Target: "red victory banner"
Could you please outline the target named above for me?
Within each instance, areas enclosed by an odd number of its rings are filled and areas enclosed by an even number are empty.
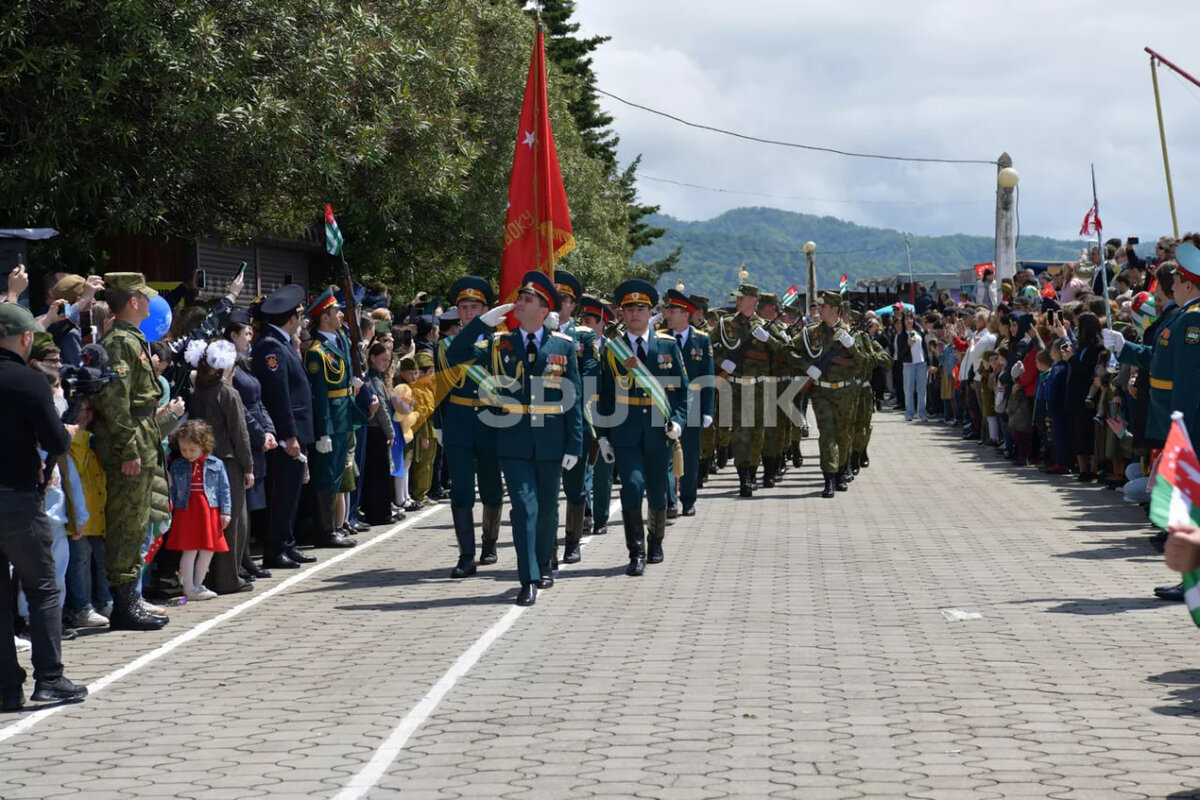
[[[567,200],[548,113],[543,29],[539,22],[529,70],[517,135],[509,188],[505,230],[505,245],[502,257],[499,295],[503,302],[512,302],[522,276],[529,270],[539,270],[552,278],[556,261],[571,251],[575,246]]]

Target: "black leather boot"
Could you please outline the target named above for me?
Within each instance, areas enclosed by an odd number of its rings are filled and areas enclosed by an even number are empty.
[[[501,506],[492,507],[484,506],[482,514],[480,564],[494,564],[497,560],[497,546],[501,516]]]
[[[774,459],[764,455],[762,459],[763,475],[762,487],[765,489],[774,488],[775,484],[775,474]]]
[[[457,565],[453,569],[450,578],[459,579],[475,575],[477,571],[474,555],[475,550],[473,509],[469,507],[465,508],[455,508],[451,507],[452,518],[460,553]]]
[[[849,459],[849,466],[853,475],[857,476],[860,471],[859,455],[858,452],[851,452]]]
[[[648,549],[646,561],[649,565],[663,562],[663,539],[665,534],[666,520],[666,509],[649,509],[648,538]]]
[[[750,482],[749,475],[749,468],[740,466],[736,468],[739,479],[739,497],[748,498],[753,496],[753,488]]]
[[[584,515],[585,507],[583,503],[578,504],[568,503],[566,511],[564,549],[562,561],[568,564],[578,563],[581,559],[581,549],[580,544],[584,529]]]
[[[824,479],[824,488],[821,494],[821,498],[833,498],[835,493],[834,480],[832,473],[823,473]]]
[[[748,478],[752,490],[758,490],[760,486],[758,479],[758,464],[754,464],[747,467]]]
[[[864,450],[860,452],[859,457],[859,464],[860,468],[866,468],[870,466],[870,462],[867,451],[864,447]]]
[[[131,582],[111,587],[113,600],[113,610],[109,620],[110,630],[157,630],[163,628],[168,622],[167,617],[149,614],[138,602],[136,586],[134,582]]]
[[[848,483],[852,482],[854,479],[854,473],[851,471],[849,459],[848,458],[846,463],[842,465],[840,472],[844,480]]]
[[[799,469],[803,464],[803,458],[800,449],[800,445],[798,441],[793,443],[791,453],[792,467]]]
[[[834,474],[834,487],[836,491],[844,492],[848,490],[848,483],[846,479],[844,471],[840,471]]]
[[[719,469],[722,469],[726,467],[728,463],[728,450],[724,447],[718,446],[716,464]]]
[[[645,540],[643,519],[639,508],[637,512],[623,515],[626,542],[630,560],[625,574],[631,576],[640,576],[644,573],[645,565]]]

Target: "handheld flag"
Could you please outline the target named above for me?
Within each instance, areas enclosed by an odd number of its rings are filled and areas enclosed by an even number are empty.
[[[501,264],[499,297],[503,303],[512,302],[524,274],[531,270],[541,271],[552,278],[556,261],[571,251],[575,246],[567,200],[548,112],[544,41],[544,33],[539,22],[530,64],[517,134],[509,187],[505,229],[505,242]]]
[[[795,302],[798,297],[798,289],[796,285],[792,285],[783,296],[782,301],[782,305],[786,307]]]
[[[1040,293],[1041,297],[1048,299],[1054,299],[1057,297],[1057,293],[1052,283],[1048,282],[1042,287]]]
[[[1085,216],[1079,234],[1081,236],[1099,235],[1102,231],[1102,223],[1098,213],[1098,203],[1094,202],[1093,206],[1089,210]]]
[[[1156,525],[1165,528],[1170,524],[1200,524],[1200,511],[1194,503],[1200,499],[1200,463],[1190,441],[1181,411],[1172,413],[1172,423],[1167,439],[1151,480],[1150,519]],[[1185,601],[1194,622],[1200,627],[1200,570],[1183,574]]]
[[[331,255],[340,255],[342,252],[343,242],[343,238],[338,227],[331,205],[327,204],[325,208],[325,226],[326,244],[327,252]]]
[[[843,274],[840,279],[839,290],[839,294],[845,295],[848,289],[848,274]]]
[[[984,272],[988,269],[994,269],[994,262],[985,262],[985,263],[974,264],[974,270],[978,278],[982,278]]]

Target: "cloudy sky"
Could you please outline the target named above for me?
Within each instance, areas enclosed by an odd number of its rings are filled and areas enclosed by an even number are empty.
[[[1171,232],[1146,45],[1200,78],[1200,2],[1189,0],[790,0],[576,0],[581,34],[613,36],[594,56],[598,87],[629,100],[697,122],[767,138],[890,155],[987,160],[1009,151],[1020,174],[1021,233],[1073,238],[1092,199],[1088,165],[1095,161],[1105,234],[1150,236]],[[602,97],[604,108],[614,116],[623,163],[642,153],[640,196],[682,219],[706,219],[737,206],[762,205],[928,234],[992,234],[994,227],[995,167],[984,165],[913,164],[857,159],[753,143],[694,129]],[[1200,90],[1160,67],[1159,78],[1181,231],[1200,228]],[[708,191],[652,181],[650,177],[771,197]]]

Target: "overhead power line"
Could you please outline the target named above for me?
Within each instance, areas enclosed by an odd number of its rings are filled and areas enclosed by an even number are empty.
[[[839,199],[782,195],[760,192],[713,187],[638,173],[637,178],[671,185],[713,192],[762,197],[766,198],[843,204],[896,205],[919,206],[944,205],[980,205],[982,201],[919,201],[897,200]]]
[[[597,87],[595,91],[625,105],[645,111],[671,120],[690,127],[713,132],[745,140],[778,146],[839,155],[849,157],[904,162],[958,164],[972,164],[997,166],[997,161],[993,159],[957,159],[912,157],[853,152],[832,148],[770,139],[723,129],[715,126],[692,122],[666,112],[633,102]]]

